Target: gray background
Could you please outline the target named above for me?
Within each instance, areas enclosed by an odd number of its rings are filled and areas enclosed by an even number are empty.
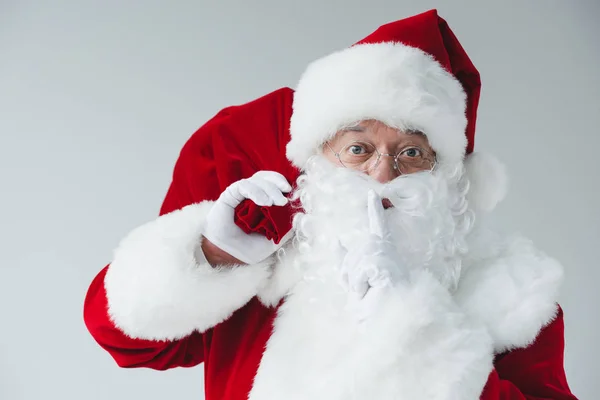
[[[334,1],[138,1],[0,1],[0,161],[1,165],[0,228],[0,399],[202,399],[202,368],[161,372],[119,369],[87,333],[81,316],[85,290],[95,274],[110,260],[113,247],[130,229],[156,216],[178,152],[189,135],[222,107],[251,100],[281,86],[293,86],[306,65],[314,59],[355,42],[382,24],[436,7],[447,20],[482,73],[483,89],[478,124],[477,149],[494,152],[508,164],[513,190],[495,216],[505,226],[527,234],[566,265],[567,277],[561,301],[566,315],[566,368],[573,390],[583,399],[596,399],[599,388],[596,362],[600,355],[596,340],[600,325],[598,285],[600,170],[596,156],[599,148],[600,100],[599,1],[564,1],[514,2],[392,0]]]

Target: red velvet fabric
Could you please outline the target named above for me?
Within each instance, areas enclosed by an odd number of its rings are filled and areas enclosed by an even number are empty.
[[[267,239],[272,240],[276,243],[279,244],[284,235],[291,230],[293,214],[299,209],[291,200],[286,206],[278,206],[264,207],[258,206],[251,201],[245,200],[236,208],[236,212],[234,216],[234,222],[246,233],[258,233],[264,235]]]
[[[576,399],[569,387],[564,369],[564,320],[563,311],[559,308],[556,318],[540,332],[534,344],[526,348],[513,350],[497,356],[494,364],[495,368],[491,373],[485,388],[481,396],[480,400],[540,400],[544,399],[563,400],[571,400]]]
[[[166,213],[182,207],[190,203],[217,199],[224,189],[238,180],[249,177],[260,170],[270,170],[279,172],[293,185],[300,173],[285,157],[285,146],[289,140],[289,125],[292,111],[293,91],[288,88],[282,88],[248,103],[223,109],[196,132],[186,143],[175,166],[171,185],[160,212]],[[257,220],[257,215],[265,212],[268,208],[255,206],[253,202],[247,200],[237,207],[236,220],[241,228],[247,231],[266,228],[268,224]],[[286,233],[285,229],[289,224],[290,215],[282,216],[282,212],[275,207],[268,216],[270,222],[283,227],[277,232],[267,232],[271,236],[277,238]]]

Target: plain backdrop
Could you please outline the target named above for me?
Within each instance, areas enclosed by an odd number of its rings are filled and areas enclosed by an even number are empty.
[[[0,247],[0,400],[30,399],[203,399],[202,367],[164,372],[120,369],[89,335],[82,320],[82,302],[91,279],[111,258],[113,248],[131,228],[156,217],[181,146],[192,133],[222,107],[246,102],[282,86],[294,86],[308,62],[351,44],[385,23],[434,8],[448,21],[481,73],[483,82],[476,148],[494,153],[504,161],[512,178],[511,192],[494,217],[504,226],[524,233],[565,265],[567,275],[561,298],[566,320],[566,370],[574,392],[583,399],[599,398],[600,382],[596,366],[600,351],[596,341],[600,327],[599,299],[600,169],[597,156],[600,145],[600,44],[600,1],[425,1],[421,0],[187,1],[54,1],[0,0]]]

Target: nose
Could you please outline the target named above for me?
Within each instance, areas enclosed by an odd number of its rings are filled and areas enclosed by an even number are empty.
[[[381,183],[385,183],[389,182],[394,179],[400,175],[399,171],[395,167],[394,156],[382,155],[382,156],[378,164],[370,171],[369,175],[376,180]]]

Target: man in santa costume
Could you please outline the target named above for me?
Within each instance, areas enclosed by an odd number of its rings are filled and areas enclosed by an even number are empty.
[[[383,26],[357,44],[311,63],[294,91],[285,87],[251,102],[223,110],[191,136],[181,153],[159,217],[133,230],[119,243],[112,262],[92,281],[85,303],[85,323],[95,339],[123,368],[146,367],[160,370],[204,364],[207,400],[358,399],[573,399],[563,368],[563,314],[556,302],[563,273],[561,266],[523,237],[496,233],[482,219],[503,198],[507,181],[501,164],[490,156],[473,153],[476,116],[480,87],[479,74],[445,21],[434,10]]]

